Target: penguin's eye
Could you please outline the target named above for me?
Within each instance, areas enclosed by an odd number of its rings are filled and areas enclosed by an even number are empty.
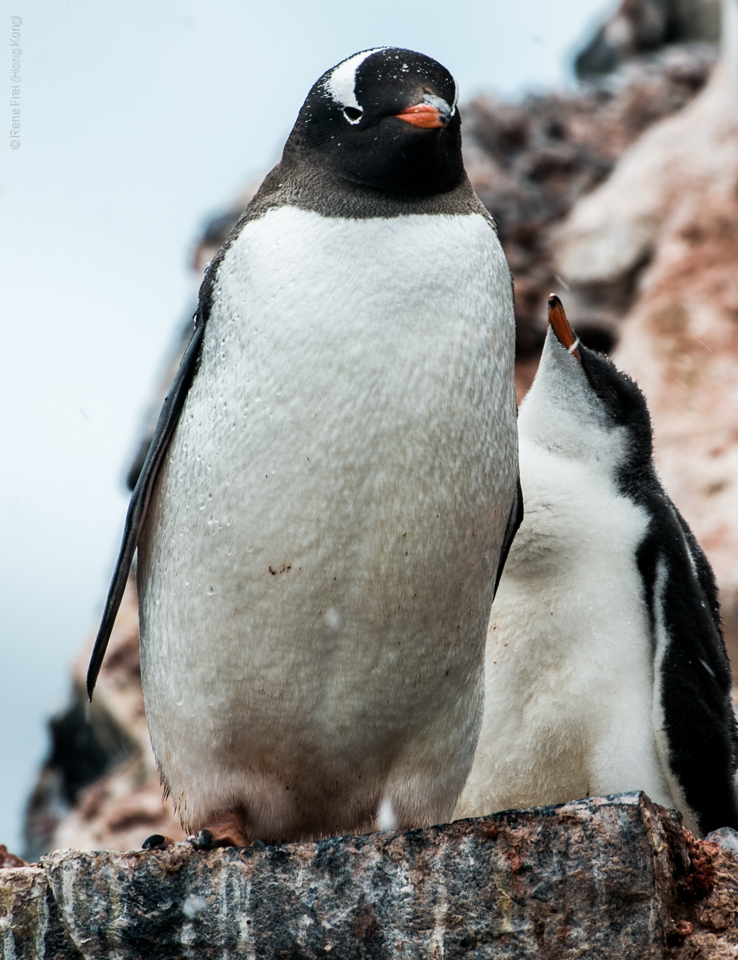
[[[363,113],[362,109],[349,106],[344,108],[343,112],[347,120],[352,124],[359,122]]]

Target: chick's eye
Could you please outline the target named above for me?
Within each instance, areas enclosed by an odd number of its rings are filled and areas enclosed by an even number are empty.
[[[361,118],[363,112],[361,109],[349,106],[344,108],[343,112],[346,117],[350,123],[354,123],[358,122]]]

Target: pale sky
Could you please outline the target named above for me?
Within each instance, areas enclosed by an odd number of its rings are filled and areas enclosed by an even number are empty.
[[[381,45],[407,46],[437,58],[457,77],[462,103],[483,90],[509,95],[570,84],[570,58],[614,0],[459,0],[452,4],[380,0],[370,3],[272,1],[260,4],[222,0],[132,0],[121,6],[92,0],[59,0],[55,5],[3,0],[5,35],[10,38],[10,17],[21,18],[20,148],[9,149],[7,129],[0,142],[0,238],[3,290],[0,408],[0,842],[19,852],[21,810],[47,746],[45,720],[68,696],[70,662],[98,617],[118,547],[127,500],[123,479],[163,357],[194,290],[186,264],[203,219],[225,206],[242,186],[273,166],[309,87],[329,67],[355,51]]]

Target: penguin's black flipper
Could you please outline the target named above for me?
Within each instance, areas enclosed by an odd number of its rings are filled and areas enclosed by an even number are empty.
[[[502,545],[495,583],[494,592],[495,596],[511,546],[524,517],[524,505],[523,494],[519,474],[518,476],[516,494],[509,516]]]
[[[130,501],[125,524],[121,547],[92,654],[87,675],[87,693],[91,701],[94,689],[125,588],[142,526],[146,517],[152,490],[165,454],[175,430],[190,386],[198,366],[205,324],[199,317],[195,329],[172,385],[163,405],[152,441]]]
[[[664,758],[678,783],[704,834],[723,826],[738,828],[738,800],[734,780],[738,755],[735,717],[730,696],[732,681],[731,672],[715,606],[717,597],[712,571],[701,549],[673,504],[665,497],[671,516],[671,532],[657,545],[651,542],[654,579],[649,593],[656,645],[656,688],[659,693],[668,756]]]

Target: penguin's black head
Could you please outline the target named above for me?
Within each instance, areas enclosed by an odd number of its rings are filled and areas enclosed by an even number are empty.
[[[528,432],[543,444],[571,456],[601,460],[611,458],[618,471],[624,467],[650,469],[652,457],[652,426],[645,398],[635,382],[616,368],[610,359],[585,347],[572,331],[559,298],[553,295],[549,300],[549,327],[538,373],[521,412],[521,433]],[[623,445],[616,437],[626,440]]]
[[[345,60],[325,73],[312,88],[301,110],[285,150],[285,156],[326,167],[337,177],[353,183],[402,194],[427,195],[446,192],[456,187],[464,176],[456,84],[452,76],[441,64],[426,56],[412,51],[388,47],[361,52]]]

